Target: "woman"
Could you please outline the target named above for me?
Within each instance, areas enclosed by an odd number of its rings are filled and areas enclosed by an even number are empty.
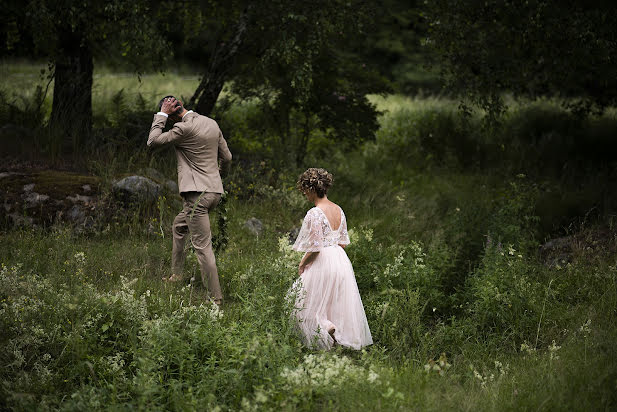
[[[337,344],[357,350],[373,343],[371,335],[351,264],[344,250],[349,241],[345,216],[342,209],[327,198],[327,192],[332,184],[333,176],[325,170],[318,168],[309,168],[300,177],[297,184],[299,189],[316,206],[308,211],[297,239],[293,246],[294,250],[306,252],[299,265],[299,279],[295,282],[292,290],[297,291],[296,300],[296,316],[303,340],[307,346],[328,349]]]

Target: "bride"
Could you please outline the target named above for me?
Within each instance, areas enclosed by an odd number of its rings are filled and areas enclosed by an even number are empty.
[[[299,178],[297,186],[315,206],[307,212],[297,239],[293,246],[294,250],[306,252],[299,265],[299,277],[291,290],[296,291],[295,314],[299,329],[306,346],[325,349],[329,349],[335,344],[357,350],[373,343],[351,263],[343,249],[349,244],[346,219],[342,209],[327,198],[327,192],[333,181],[332,175],[322,168],[309,168]]]

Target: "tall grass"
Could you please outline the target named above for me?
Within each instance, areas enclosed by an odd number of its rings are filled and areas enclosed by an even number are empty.
[[[176,285],[163,284],[160,277],[170,274],[170,230],[177,199],[161,199],[152,214],[116,209],[117,217],[84,234],[62,226],[40,229],[11,229],[0,232],[0,379],[1,409],[296,410],[610,410],[616,406],[617,336],[617,238],[607,214],[579,221],[566,253],[549,260],[537,251],[546,236],[560,235],[560,212],[571,207],[568,182],[531,163],[516,163],[529,147],[505,144],[520,141],[534,130],[541,141],[551,129],[567,137],[572,123],[586,134],[605,118],[579,124],[560,111],[551,117],[516,109],[498,134],[484,130],[478,119],[460,120],[454,102],[437,99],[409,99],[398,96],[373,99],[385,113],[377,139],[351,152],[312,158],[333,172],[336,180],[329,196],[346,210],[352,244],[345,250],[352,261],[375,344],[360,353],[339,348],[325,354],[304,349],[293,327],[288,296],[301,256],[289,249],[288,232],[299,225],[308,205],[293,187],[299,169],[273,169],[266,156],[237,164],[225,183],[229,191],[228,214],[229,245],[216,257],[226,300],[221,312],[207,300],[204,288],[187,281],[199,272],[196,259],[189,246],[184,283]],[[153,153],[124,148],[120,157],[111,143],[90,169],[105,180],[152,165],[172,177],[175,163],[168,152]],[[119,86],[109,73],[107,110],[100,121],[129,136],[130,129],[110,101],[130,103],[132,90],[118,96]],[[243,224],[253,216],[263,221],[264,231],[257,238]],[[574,192],[587,199],[600,199],[595,190],[583,191]],[[243,123],[243,110],[237,110],[233,119]],[[248,147],[244,149],[256,157],[260,150]],[[572,201],[577,211],[587,203]],[[152,78],[153,91],[163,84]],[[596,178],[600,188],[608,180]]]

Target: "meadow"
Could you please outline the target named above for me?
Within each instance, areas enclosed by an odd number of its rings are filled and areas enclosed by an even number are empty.
[[[351,244],[346,250],[352,262],[375,344],[359,352],[339,348],[327,353],[303,348],[290,320],[293,309],[286,298],[302,256],[290,249],[289,232],[298,225],[310,206],[293,186],[301,168],[275,166],[243,122],[251,115],[251,104],[238,105],[219,115],[232,151],[238,155],[226,184],[227,247],[216,255],[225,301],[221,310],[206,300],[204,287],[187,282],[199,270],[191,249],[186,267],[186,281],[179,285],[162,284],[161,277],[170,273],[170,223],[178,209],[178,198],[162,198],[150,213],[138,210],[84,232],[63,224],[42,228],[4,227],[0,233],[0,407],[21,410],[430,410],[613,410],[617,405],[617,242],[614,220],[613,167],[602,155],[610,146],[616,123],[613,111],[581,121],[553,101],[513,102],[503,124],[489,128],[478,117],[460,118],[456,102],[437,97],[374,96],[373,100],[383,112],[376,140],[342,153],[316,136],[306,163],[327,168],[336,178],[329,197],[344,208],[349,222]],[[144,138],[156,99],[170,90],[189,95],[198,78],[189,74],[143,75],[141,85],[134,77],[105,70],[95,72],[94,111],[99,126],[131,131],[109,121],[115,95],[124,88],[124,108],[144,99]],[[85,159],[78,166],[100,177],[104,187],[116,176],[151,165],[173,179],[175,175],[173,154],[165,150],[153,154],[135,143],[131,151],[105,151],[111,158]],[[17,111],[33,94],[28,95],[39,80],[20,83],[23,72],[37,76],[40,68],[28,63],[4,63],[1,90]],[[264,222],[263,232],[256,237],[243,224],[253,216]],[[540,246],[559,236],[563,247],[554,249]],[[221,235],[214,213],[215,233]]]

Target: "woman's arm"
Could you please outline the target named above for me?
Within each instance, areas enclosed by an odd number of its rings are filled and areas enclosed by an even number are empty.
[[[301,261],[298,268],[299,274],[300,275],[303,273],[307,266],[311,264],[312,262],[316,257],[319,252],[306,252]]]

